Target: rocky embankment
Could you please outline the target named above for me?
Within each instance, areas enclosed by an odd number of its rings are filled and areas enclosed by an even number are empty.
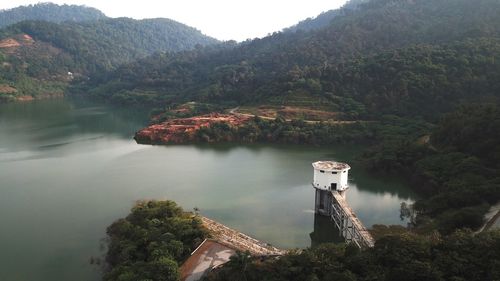
[[[173,119],[157,124],[151,125],[137,132],[136,133],[134,139],[141,144],[174,144],[194,142],[196,141],[196,132],[202,128],[208,128],[214,124],[219,123],[224,123],[230,126],[239,126],[245,123],[253,117],[232,114],[228,114],[212,113],[210,114],[186,118]]]

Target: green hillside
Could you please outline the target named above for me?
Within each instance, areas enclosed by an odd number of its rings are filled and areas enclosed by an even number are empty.
[[[53,22],[57,23],[67,21],[73,21],[77,22],[97,20],[106,18],[106,16],[100,11],[94,8],[84,6],[70,5],[59,5],[51,3],[41,3],[33,5],[23,6],[5,10],[0,10],[0,28],[14,24],[26,20],[40,20]]]
[[[316,17],[310,18],[305,19],[294,25],[290,27],[284,29],[284,32],[294,32],[299,30],[304,31],[314,30],[318,29],[323,28],[329,25],[334,18],[340,15],[344,15],[358,8],[362,4],[368,2],[368,0],[350,0],[345,4],[343,5],[341,9],[330,10],[322,13]]]
[[[176,52],[191,49],[198,45],[216,44],[217,40],[203,35],[200,31],[169,19],[156,19],[136,20],[128,18],[118,18],[114,19],[106,19],[81,23],[68,22],[59,24],[39,21],[25,21],[4,29],[2,38],[17,34],[28,34],[38,41],[48,43],[70,54],[80,66],[84,67],[85,73],[93,73],[97,71],[109,70],[119,65],[160,51],[167,52]]]
[[[16,90],[0,92],[0,100],[6,101],[14,99],[18,96],[39,96],[56,93],[61,94],[69,82],[76,80],[86,80],[88,76],[95,75],[112,70],[120,65],[152,54],[156,52],[177,52],[191,49],[200,46],[219,43],[214,39],[203,35],[200,31],[169,19],[158,19],[136,20],[125,18],[113,19],[107,18],[94,21],[54,23],[45,21],[23,21],[0,30],[0,85],[7,86]]]
[[[491,0],[470,1],[464,0],[424,0],[414,1],[374,0],[349,13],[335,17],[327,27],[314,31],[277,33],[268,37],[224,48],[199,50],[174,56],[159,54],[121,67],[117,70],[90,82],[91,94],[120,102],[163,104],[180,101],[195,100],[210,102],[240,104],[264,104],[314,106],[320,104],[332,111],[340,111],[348,118],[371,118],[382,113],[405,115],[421,114],[433,118],[438,110],[448,110],[458,103],[469,100],[496,96],[498,69],[498,38],[500,34],[500,2]],[[420,110],[423,103],[430,105],[430,109]]]

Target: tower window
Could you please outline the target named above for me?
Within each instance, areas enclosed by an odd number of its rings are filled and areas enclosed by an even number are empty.
[[[332,174],[337,174],[337,172],[332,172]]]
[[[321,173],[325,173],[325,171],[324,170],[320,170]]]

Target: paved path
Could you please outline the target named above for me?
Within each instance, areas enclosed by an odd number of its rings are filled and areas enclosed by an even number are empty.
[[[276,118],[274,117],[264,116],[252,114],[237,112],[240,108],[239,106],[229,110],[229,113],[234,115],[246,117],[257,117],[264,120],[275,120]],[[326,121],[307,120],[303,120],[304,123],[313,124],[321,123],[321,122],[325,123],[334,124],[347,124],[362,123],[366,123],[371,121],[334,121],[330,120]],[[294,120],[291,119],[285,119],[286,122],[290,122]]]

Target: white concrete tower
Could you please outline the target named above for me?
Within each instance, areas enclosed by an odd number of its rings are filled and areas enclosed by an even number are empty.
[[[314,168],[314,177],[313,186],[317,189],[327,190],[334,191],[345,191],[348,187],[348,173],[350,166],[344,163],[335,162],[329,161],[319,161],[312,164]]]
[[[315,204],[315,212],[324,215],[329,215],[331,210],[332,197],[331,193],[332,191],[342,193],[348,188],[348,172],[350,168],[348,164],[330,161],[320,161],[312,163],[314,170],[314,177],[312,185],[316,189]]]

